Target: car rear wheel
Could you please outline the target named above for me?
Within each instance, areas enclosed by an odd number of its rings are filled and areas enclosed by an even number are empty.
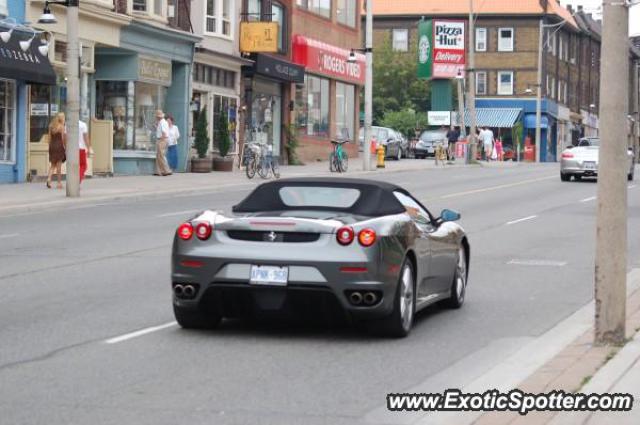
[[[560,173],[560,177],[561,181],[565,182],[570,181],[572,175],[564,173]]]
[[[413,323],[415,312],[415,288],[413,268],[411,261],[406,258],[402,266],[394,300],[394,304],[392,314],[383,320],[381,329],[385,336],[399,338],[405,337],[410,333]]]
[[[633,181],[634,179],[634,171],[632,170],[628,175],[627,177],[628,181]]]
[[[464,247],[459,247],[458,259],[451,288],[451,295],[446,301],[446,305],[450,308],[459,309],[464,303],[466,294],[467,280],[468,275],[466,255]]]
[[[200,308],[194,309],[189,309],[181,308],[175,305],[173,306],[175,319],[182,328],[189,329],[213,329],[218,327],[222,319],[221,315],[220,315],[215,312],[207,311]]]
[[[575,181],[580,181],[582,180],[582,176],[578,174],[574,174],[573,176]]]

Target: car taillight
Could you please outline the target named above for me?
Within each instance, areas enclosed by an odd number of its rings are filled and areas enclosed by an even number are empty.
[[[354,239],[355,235],[354,230],[350,227],[346,226],[338,229],[336,236],[338,242],[342,245],[349,245]]]
[[[569,159],[574,158],[574,154],[570,152],[564,152],[566,153],[562,153],[561,157],[564,159]]]
[[[177,231],[179,238],[186,241],[191,239],[193,235],[194,231],[194,229],[191,223],[187,222],[180,225]]]
[[[205,222],[197,224],[197,225],[195,229],[196,236],[201,240],[206,240],[210,237],[212,232],[212,228],[210,224]]]
[[[376,239],[376,234],[374,230],[370,229],[364,229],[359,232],[358,236],[358,240],[361,245],[367,247],[371,246],[375,243]]]

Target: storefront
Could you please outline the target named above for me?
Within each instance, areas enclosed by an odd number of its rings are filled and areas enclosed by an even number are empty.
[[[27,137],[28,84],[42,84],[47,86],[55,84],[56,78],[48,58],[39,51],[41,43],[33,39],[26,51],[21,48],[20,41],[29,39],[34,34],[13,29],[7,41],[0,41],[0,183],[24,182],[28,175],[27,155],[28,147],[26,141]],[[6,32],[11,29],[0,25],[1,31]]]
[[[288,122],[285,116],[285,105],[289,104],[293,85],[303,84],[305,72],[303,67],[272,56],[257,53],[253,66],[243,66],[243,72],[245,96],[245,103],[247,116],[244,133],[246,142],[254,142],[270,144],[273,148],[274,155],[283,157],[283,125]]]
[[[293,35],[293,61],[305,67],[306,73],[303,84],[296,86],[293,98],[295,107],[295,123],[302,147],[302,157],[311,160],[326,158],[330,148],[328,141],[335,138],[354,141],[357,136],[358,126],[357,116],[359,108],[358,96],[360,87],[364,85],[365,77],[365,56],[357,53],[355,62],[348,62],[350,51],[300,35]],[[357,155],[357,143],[346,145],[350,154]]]
[[[176,125],[186,134],[189,127],[189,111],[191,88],[191,71],[194,47],[199,38],[185,33],[140,22],[135,22],[121,29],[120,48],[100,48],[96,50],[95,99],[95,116],[100,120],[108,120],[113,122],[113,173],[118,174],[153,174],[155,170],[155,111],[159,109],[174,116]],[[178,171],[185,171],[190,153],[190,144],[188,138],[182,137],[178,146]]]
[[[581,110],[582,119],[584,131],[582,137],[595,137],[599,136],[599,120],[597,115],[585,110]]]
[[[239,128],[240,86],[241,64],[249,65],[253,62],[241,58],[212,51],[201,48],[196,48],[193,70],[192,123],[196,122],[197,114],[206,106],[208,116],[207,120],[209,129],[210,151],[218,151],[218,133],[220,129],[220,117],[225,111],[231,140],[230,156],[238,153]]]

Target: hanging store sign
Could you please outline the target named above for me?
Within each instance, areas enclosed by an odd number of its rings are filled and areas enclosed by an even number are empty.
[[[432,74],[432,78],[455,78],[459,73],[464,76],[465,66],[465,49],[466,45],[465,36],[465,21],[439,20],[433,20],[433,49],[432,57],[433,63]]]
[[[450,111],[428,111],[428,126],[447,126],[451,125],[451,115],[452,115]]]
[[[240,48],[241,52],[252,53],[268,52],[273,53],[278,53],[278,38],[279,26],[277,22],[240,22]]]
[[[172,67],[171,63],[163,62],[143,57],[139,57],[138,66],[138,74],[139,80],[146,82],[159,84],[167,86],[171,86],[172,76]]]
[[[306,71],[309,72],[339,79],[357,84],[364,85],[365,79],[365,69],[366,63],[364,54],[358,53],[355,54],[355,63],[348,60],[351,52],[350,50],[342,48],[296,34],[293,38],[293,62],[297,63],[306,67]]]

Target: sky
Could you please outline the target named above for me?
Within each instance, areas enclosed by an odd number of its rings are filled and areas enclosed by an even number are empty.
[[[586,11],[590,13],[601,14],[598,8],[603,4],[603,0],[560,0],[560,3],[564,6],[571,4],[575,6],[579,5],[583,5]],[[630,9],[629,24],[629,35],[640,35],[640,4],[634,6]]]

